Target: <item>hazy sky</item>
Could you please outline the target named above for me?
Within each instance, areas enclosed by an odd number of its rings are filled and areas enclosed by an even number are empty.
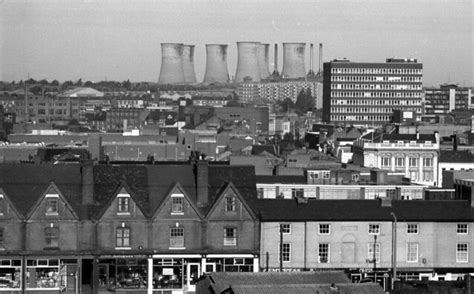
[[[295,42],[307,42],[307,71],[309,68],[309,43],[315,43],[315,63],[317,67],[317,44],[324,43],[324,62],[341,56],[359,62],[384,62],[386,57],[414,57],[424,64],[424,84],[428,86],[448,82],[474,86],[474,25],[473,0],[353,0],[349,1],[327,0],[300,1],[211,0],[166,1],[74,0],[52,1],[44,0],[0,0],[0,79],[7,81],[25,79],[29,76],[36,79],[81,80],[106,80],[157,81],[161,62],[160,43],[176,42],[196,45],[195,64],[197,79],[202,82],[206,60],[204,45],[208,43],[228,43],[228,62],[230,76],[235,74],[237,53],[236,41],[258,41],[270,43]],[[280,45],[280,70],[282,50]],[[273,59],[273,49],[269,58]]]

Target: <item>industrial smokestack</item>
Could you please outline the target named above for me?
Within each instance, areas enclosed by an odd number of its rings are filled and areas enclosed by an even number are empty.
[[[229,78],[227,62],[227,45],[221,44],[206,44],[206,51],[207,57],[206,68],[203,82],[208,84],[213,83],[225,83],[229,82]]]
[[[311,43],[310,46],[310,68],[308,74],[309,75],[314,75],[313,66],[314,66],[313,61],[313,43]]]
[[[274,70],[272,74],[273,76],[277,76],[279,75],[278,68],[278,45],[276,42],[274,45]]]
[[[284,54],[282,74],[283,77],[293,79],[300,78],[304,78],[306,74],[304,61],[305,57],[305,43],[283,43],[283,48]]]
[[[323,61],[323,45],[321,42],[319,45],[319,66],[318,73],[322,73],[323,69],[322,67]]]
[[[260,78],[264,79],[269,77],[270,76],[269,67],[269,45],[271,44],[260,44],[259,47],[259,58],[258,63],[259,61],[260,74]]]
[[[183,68],[183,44],[175,43],[161,43],[162,56],[162,60],[158,84],[176,84],[185,83],[185,80]]]
[[[194,66],[194,52],[195,46],[193,45],[183,45],[183,66],[184,78],[186,83],[196,83],[196,78]]]
[[[250,78],[254,82],[260,82],[260,72],[258,58],[259,54],[259,42],[237,42],[238,52],[238,59],[237,68],[234,81],[235,82],[239,83],[244,81],[244,78]]]

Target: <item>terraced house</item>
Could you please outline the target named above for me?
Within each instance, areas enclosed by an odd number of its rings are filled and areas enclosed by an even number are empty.
[[[265,271],[300,271],[343,270],[356,282],[366,279],[377,281],[387,290],[391,287],[391,277],[396,275],[397,279],[406,280],[455,280],[469,273],[474,275],[473,242],[472,232],[474,224],[474,195],[470,200],[438,201],[416,200],[392,200],[388,198],[380,200],[320,200],[308,199],[299,201],[282,199],[261,199],[257,204],[260,212],[261,232],[261,268]]]
[[[205,272],[224,271],[258,271],[259,251],[258,220],[250,202],[256,200],[255,177],[252,167],[242,166],[210,165],[206,162],[171,164],[135,164],[105,165],[86,162],[81,164],[47,165],[24,165],[4,164],[0,166],[0,282],[2,293],[50,293],[55,290],[70,293],[104,293],[112,291],[127,293],[178,293],[194,291],[197,278]]]

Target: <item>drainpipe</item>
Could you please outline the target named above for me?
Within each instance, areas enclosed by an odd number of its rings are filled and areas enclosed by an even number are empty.
[[[393,218],[392,229],[392,280],[391,287],[392,291],[394,289],[394,285],[397,275],[397,270],[396,261],[397,261],[396,257],[397,251],[397,224],[397,219],[396,214],[392,212],[390,213]]]

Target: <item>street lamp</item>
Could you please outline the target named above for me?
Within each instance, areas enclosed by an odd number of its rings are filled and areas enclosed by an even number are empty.
[[[397,275],[396,259],[397,247],[396,241],[397,235],[397,218],[394,212],[389,213],[393,217],[392,230],[392,278],[391,289],[393,290],[394,289],[394,285]]]

